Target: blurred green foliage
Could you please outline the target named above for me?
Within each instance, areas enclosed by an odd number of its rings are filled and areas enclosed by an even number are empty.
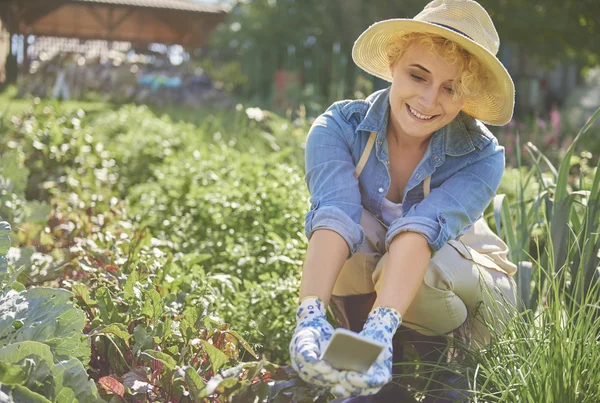
[[[352,45],[363,30],[376,21],[393,18],[413,18],[427,3],[423,1],[357,0],[252,0],[237,2],[227,19],[212,36],[208,53],[215,62],[210,68],[220,65],[229,66],[218,74],[225,82],[237,82],[237,92],[250,98],[271,101],[274,74],[280,70],[298,72],[303,83],[292,97],[301,105],[307,100],[320,103],[322,109],[337,99],[361,97],[369,94],[361,90],[360,80],[369,80],[377,87],[381,82],[358,69],[351,60]],[[521,52],[545,64],[551,64],[558,60],[574,61],[581,66],[593,66],[600,63],[597,38],[600,33],[600,2],[593,0],[552,0],[524,2],[520,0],[481,0],[481,4],[489,11],[503,44],[510,43],[518,44]],[[240,68],[231,68],[231,63],[238,63]]]

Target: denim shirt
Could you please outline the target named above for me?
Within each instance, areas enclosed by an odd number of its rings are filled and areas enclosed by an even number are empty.
[[[349,100],[337,102],[315,120],[309,132],[305,155],[306,181],[311,197],[311,206],[305,221],[305,229],[308,240],[317,229],[333,230],[342,236],[349,246],[350,256],[358,251],[364,240],[364,234],[360,224],[363,208],[382,221],[382,205],[391,183],[386,132],[389,113],[389,88],[374,93],[365,100]],[[387,231],[385,243],[388,250],[393,238],[400,233],[407,231],[420,233],[426,238],[433,255],[449,240],[458,238],[479,218],[496,194],[505,166],[504,149],[482,123],[461,112],[452,122],[433,133],[425,153],[406,185],[402,200],[402,215],[391,223]],[[377,132],[375,145],[359,178],[354,177],[354,170],[364,150],[371,132]],[[422,181],[431,175],[431,193],[424,199]]]

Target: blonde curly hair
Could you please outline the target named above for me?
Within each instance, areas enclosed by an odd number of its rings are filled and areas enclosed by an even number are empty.
[[[426,47],[431,53],[441,57],[451,65],[458,64],[459,79],[454,81],[453,86],[453,99],[459,99],[463,98],[466,99],[478,96],[485,92],[491,85],[492,78],[482,64],[471,54],[458,44],[446,38],[434,34],[417,32],[410,32],[408,33],[401,33],[387,44],[386,50],[390,67],[402,57],[407,48],[414,43],[418,43]]]

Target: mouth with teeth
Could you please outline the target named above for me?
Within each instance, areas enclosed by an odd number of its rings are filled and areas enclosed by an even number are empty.
[[[426,115],[419,112],[407,104],[406,103],[406,108],[409,114],[414,118],[419,121],[424,122],[428,122],[434,119],[440,115]]]

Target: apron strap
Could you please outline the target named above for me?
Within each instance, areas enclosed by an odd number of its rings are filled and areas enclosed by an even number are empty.
[[[354,176],[356,178],[358,178],[365,166],[368,159],[376,138],[376,132],[371,132],[370,136],[368,140],[364,151],[355,169]]]
[[[430,191],[430,189],[431,175],[425,178],[423,184],[424,197],[426,197],[429,195]]]
[[[355,179],[359,177],[367,162],[371,151],[376,139],[376,132],[371,132],[370,136],[368,140],[364,151],[355,169],[354,175]],[[430,188],[431,176],[427,176],[424,180],[423,184],[424,192],[424,198],[428,196],[430,192]]]

